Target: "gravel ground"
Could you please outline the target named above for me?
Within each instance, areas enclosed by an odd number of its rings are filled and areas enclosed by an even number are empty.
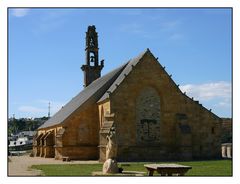
[[[31,157],[27,155],[23,155],[21,156],[9,156],[10,161],[8,163],[8,176],[39,176],[41,175],[41,171],[32,169],[31,168],[32,165],[51,164],[94,164],[99,163],[99,162],[95,160],[93,161],[76,161],[64,162],[60,160],[56,160],[53,158],[32,157]]]

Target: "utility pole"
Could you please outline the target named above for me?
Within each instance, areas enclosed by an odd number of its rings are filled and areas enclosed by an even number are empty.
[[[48,120],[50,117],[50,101],[48,104]]]

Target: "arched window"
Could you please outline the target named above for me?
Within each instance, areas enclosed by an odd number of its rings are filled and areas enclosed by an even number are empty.
[[[96,63],[95,59],[96,61],[96,57],[94,52],[90,52],[89,54],[90,60],[90,66],[95,66],[95,61]]]
[[[150,143],[148,142],[154,143],[158,143],[160,140],[160,99],[158,94],[156,90],[150,87],[147,87],[142,90],[137,98],[136,105],[136,120],[137,138],[137,142],[140,143]]]

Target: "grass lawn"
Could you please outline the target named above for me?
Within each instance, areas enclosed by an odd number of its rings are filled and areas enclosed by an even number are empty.
[[[176,163],[184,165],[191,166],[192,166],[192,169],[187,172],[185,176],[232,176],[232,161],[230,160],[213,160],[209,161],[202,161],[180,162],[173,162]],[[102,165],[104,164],[61,164],[57,165],[33,165],[32,168],[35,169],[42,170],[44,176],[91,176],[92,171],[101,171],[102,169]],[[144,166],[145,163],[132,162],[127,164],[121,163],[123,164],[119,163],[124,170],[125,171],[137,171],[146,172],[146,170]],[[157,162],[160,163],[171,163],[169,162]],[[153,174],[156,176],[159,174],[155,173]]]

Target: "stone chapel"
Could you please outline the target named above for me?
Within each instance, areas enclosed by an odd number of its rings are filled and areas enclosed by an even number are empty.
[[[89,160],[97,159],[102,162],[106,160],[106,153],[107,137],[113,127],[116,135],[117,152],[117,161],[142,161],[183,160],[204,159],[219,158],[221,154],[221,119],[197,101],[183,93],[155,57],[148,48],[136,57],[123,64],[117,68],[101,77],[101,71],[104,66],[104,60],[99,61],[98,35],[95,26],[89,26],[86,35],[86,62],[81,68],[84,74],[84,89],[72,99],[54,115],[38,128],[37,134],[33,143],[33,155],[41,157],[52,157],[56,159],[62,159],[66,157],[70,159]]]

